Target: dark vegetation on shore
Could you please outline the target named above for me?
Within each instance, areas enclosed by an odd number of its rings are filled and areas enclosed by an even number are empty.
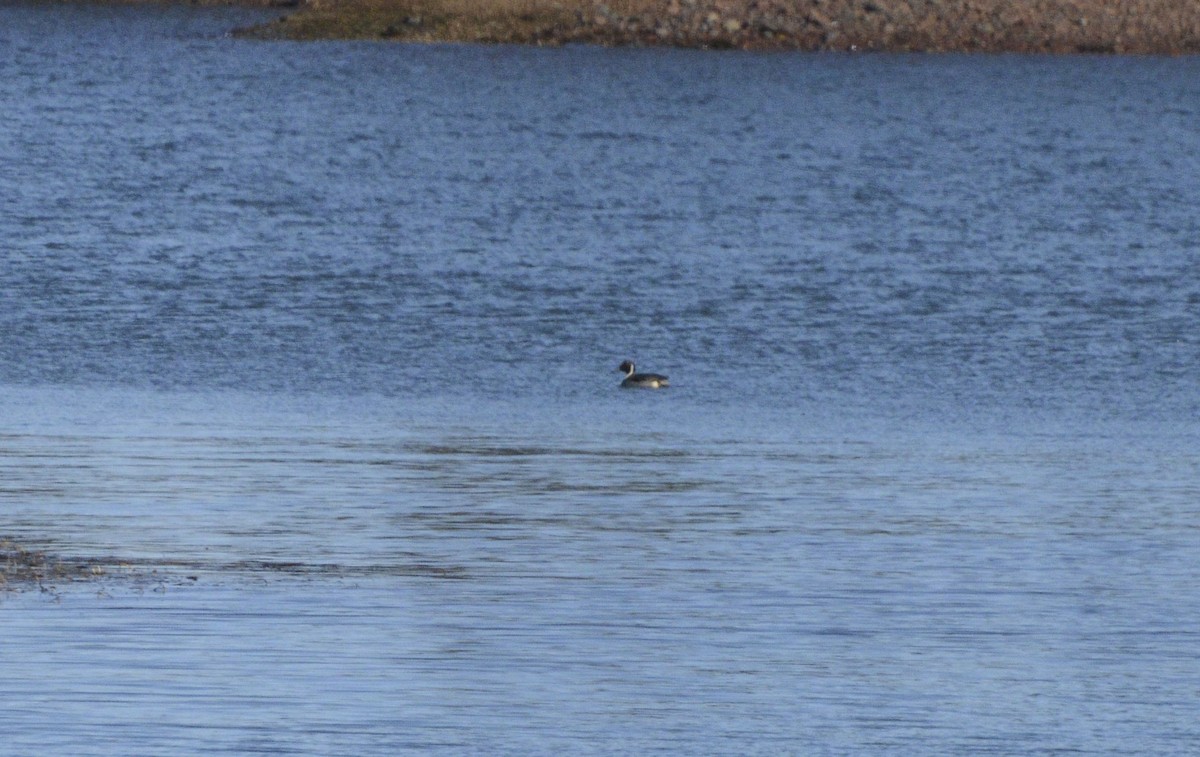
[[[423,42],[477,42],[551,45],[584,44],[768,50],[952,51],[984,52],[1185,54],[1200,53],[1200,2],[1193,0],[847,0],[511,0],[257,0],[265,5],[297,5],[278,21],[239,32],[250,37],[292,39],[386,39]]]
[[[37,587],[47,590],[51,584],[95,579],[109,574],[108,567],[99,562],[54,556],[41,551],[28,550],[7,539],[0,539],[0,591]]]
[[[351,566],[334,563],[316,563],[252,559],[229,562],[173,559],[127,559],[101,556],[86,558],[64,556],[27,548],[9,539],[0,537],[0,593],[34,590],[55,594],[66,585],[82,582],[122,579],[126,586],[160,588],[170,585],[191,585],[204,575],[228,578],[239,576],[262,578],[267,576],[301,578],[316,577],[347,579],[373,577],[412,577],[456,580],[468,578],[466,571],[460,567],[418,562],[404,564],[362,565]]]

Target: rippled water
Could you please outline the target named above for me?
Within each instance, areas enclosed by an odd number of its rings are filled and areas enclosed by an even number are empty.
[[[0,729],[14,752],[63,754],[504,752],[841,753],[1188,753],[1200,747],[1195,715],[1200,569],[1200,277],[1200,63],[1197,59],[703,54],[673,51],[249,43],[223,33],[254,15],[225,9],[51,7],[0,5],[0,163],[0,536],[103,567],[107,577],[1,594]],[[673,380],[664,392],[620,392],[615,365],[627,356]]]

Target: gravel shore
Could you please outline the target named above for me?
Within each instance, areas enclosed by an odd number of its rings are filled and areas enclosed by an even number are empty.
[[[309,0],[277,22],[243,32],[251,36],[279,38],[378,38],[417,41],[497,42],[550,45],[579,43],[621,46],[669,46],[712,49],[1175,54],[1200,53],[1200,3],[1195,0],[851,0],[564,0],[482,0],[473,4],[458,0]]]

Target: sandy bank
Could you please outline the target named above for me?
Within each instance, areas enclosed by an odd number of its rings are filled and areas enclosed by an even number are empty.
[[[336,38],[512,43],[554,45],[574,43],[728,49],[1026,52],[1031,53],[1114,53],[1169,54],[1200,53],[1200,3],[1193,0],[865,0],[519,0],[307,0],[278,21],[241,33],[264,38],[311,39]]]

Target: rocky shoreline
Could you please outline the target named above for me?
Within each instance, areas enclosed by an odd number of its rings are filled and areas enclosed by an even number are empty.
[[[582,44],[760,50],[1178,54],[1200,54],[1200,3],[1193,0],[855,0],[561,0],[321,0],[302,1],[279,21],[239,32],[249,37],[294,39],[386,39],[427,42],[483,42],[549,45]]]

